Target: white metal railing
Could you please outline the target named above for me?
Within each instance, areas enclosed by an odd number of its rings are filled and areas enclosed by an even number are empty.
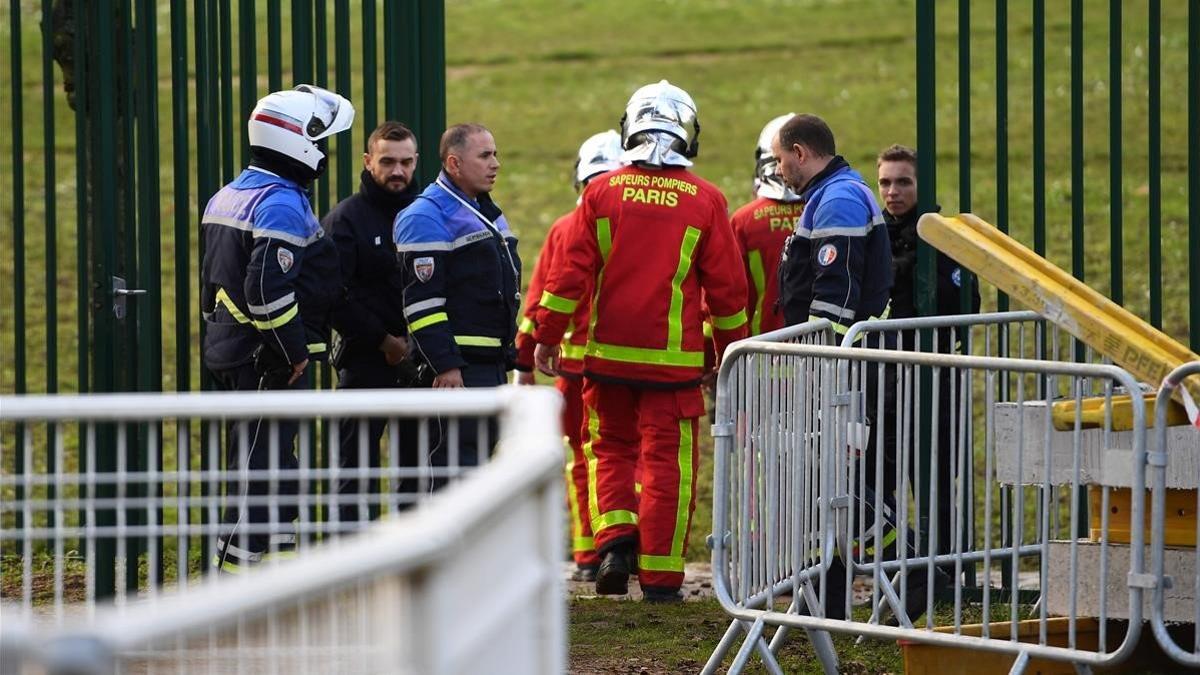
[[[4,474],[4,517],[22,513],[21,529],[5,523],[5,541],[17,548],[4,559],[21,566],[21,593],[3,603],[0,663],[34,665],[55,672],[294,672],[470,673],[478,663],[509,663],[522,672],[559,673],[565,666],[565,601],[559,572],[562,556],[561,441],[557,394],[547,388],[502,388],[496,390],[349,392],[0,398],[0,422],[25,426],[25,459],[37,456],[29,431],[41,420],[58,427],[55,445],[69,447],[65,421],[81,422],[86,449],[108,423],[130,428],[137,423],[196,426],[230,416],[299,420],[319,426],[339,417],[384,416],[394,423],[407,418],[442,428],[432,445],[457,442],[457,427],[472,425],[481,447],[496,449],[484,468],[420,465],[356,469],[355,477],[375,471],[386,480],[445,475],[450,484],[432,495],[353,494],[351,501],[373,500],[383,506],[385,521],[348,527],[319,513],[299,534],[298,558],[255,567],[241,575],[217,575],[193,553],[176,578],[147,580],[145,570],[162,562],[157,553],[193,548],[220,528],[180,514],[215,508],[216,499],[198,489],[232,476],[181,461],[180,466],[110,475],[99,471],[67,472],[61,462],[50,475],[34,460],[21,475]],[[117,559],[116,565],[141,570],[142,579],[110,605],[72,586],[80,581],[61,552],[80,543],[93,552],[100,540],[116,540],[135,561]],[[64,493],[64,485],[90,512],[150,509],[157,516],[135,525],[119,517],[104,529],[90,520],[63,528],[67,509],[58,508],[49,527],[39,521]],[[332,451],[325,469],[300,461],[294,473],[312,487],[338,475]],[[342,501],[335,492],[307,496],[331,515]],[[234,482],[260,479],[276,486],[288,477],[247,475],[233,466]],[[109,497],[89,491],[110,478],[117,495]],[[398,499],[419,502],[418,508],[389,510]],[[129,489],[132,485],[159,486],[148,495]],[[261,526],[287,529],[295,524],[271,520]],[[53,562],[42,569],[26,562],[32,558]],[[423,450],[429,450],[431,433],[420,433]],[[52,596],[29,590],[54,585]],[[169,542],[138,547],[143,539]],[[268,505],[282,495],[267,491]]]

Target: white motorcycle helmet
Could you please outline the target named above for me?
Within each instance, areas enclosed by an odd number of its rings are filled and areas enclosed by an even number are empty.
[[[575,189],[579,191],[588,180],[599,174],[617,169],[624,165],[620,159],[623,150],[619,133],[611,129],[604,132],[598,133],[590,137],[580,146],[575,167]]]
[[[772,145],[782,126],[796,114],[788,113],[773,119],[765,125],[760,134],[755,152],[755,166],[754,189],[756,196],[787,202],[799,201],[800,197],[786,185],[779,171],[779,164],[772,152]]]
[[[291,90],[273,92],[259,100],[248,120],[249,145],[273,151],[308,168],[318,177],[324,170],[326,155],[319,142],[352,126],[355,114],[353,105],[340,95],[312,85],[302,84]]]
[[[699,128],[696,105],[688,93],[664,79],[657,83],[643,86],[634,93],[627,104],[621,123],[623,153],[622,160],[628,163],[639,163],[654,166],[691,166],[690,158],[697,156]]]

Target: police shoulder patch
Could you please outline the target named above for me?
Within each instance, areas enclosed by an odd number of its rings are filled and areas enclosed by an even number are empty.
[[[431,279],[435,269],[435,262],[433,257],[420,257],[413,260],[413,270],[415,275],[420,282],[425,283]]]
[[[828,266],[835,262],[838,256],[838,252],[836,246],[830,243],[822,246],[817,253],[817,262],[823,266]]]
[[[281,247],[277,248],[276,257],[281,270],[285,274],[289,272],[294,263],[294,254],[288,249]]]

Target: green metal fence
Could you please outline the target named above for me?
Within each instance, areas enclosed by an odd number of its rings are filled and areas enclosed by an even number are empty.
[[[243,124],[256,101],[267,92],[309,82],[336,90],[356,104],[354,129],[332,139],[331,175],[317,182],[315,206],[319,215],[358,188],[361,149],[370,130],[382,119],[403,120],[413,128],[422,147],[436,147],[445,122],[444,6],[442,2],[257,1],[53,0],[8,2],[5,27],[10,63],[6,130],[0,146],[11,149],[0,175],[11,197],[12,323],[6,326],[2,378],[6,393],[192,390],[208,386],[199,362],[200,325],[196,294],[199,275],[199,214],[209,197],[243,168],[250,155]],[[31,461],[54,470],[52,429],[11,429],[17,448],[33,437]],[[112,438],[101,438],[95,468],[110,471],[118,466]],[[19,477],[25,471],[26,453],[6,451],[0,471]],[[97,566],[96,588],[101,596],[116,589],[112,564]],[[143,428],[134,446],[151,443],[163,453],[160,429]],[[137,588],[136,555],[131,555],[125,583]],[[437,163],[423,163],[416,179],[431,182]],[[100,542],[96,556],[112,560],[112,541]],[[127,470],[137,470],[145,452],[132,451]],[[114,523],[113,511],[100,511],[97,524]],[[95,497],[112,496],[113,486],[100,486]],[[73,470],[86,458],[70,458]]]
[[[973,211],[1200,353],[1200,0],[1174,2],[1110,0],[1060,2],[995,0],[988,2],[919,0],[916,11],[919,172],[920,204],[924,210],[939,202],[949,211]],[[1069,137],[1069,156],[1047,156],[1047,134]],[[933,255],[923,246],[918,262],[921,279],[933,279]],[[991,60],[991,77],[981,83],[977,61]],[[932,309],[932,285],[923,283],[919,301]],[[1145,175],[1130,175],[1131,162],[1146,167]],[[952,186],[939,178],[956,171],[958,182]],[[1184,123],[1164,128],[1163,115]],[[993,156],[994,166],[982,165],[976,158]],[[985,187],[995,201],[976,199]],[[1065,35],[1066,41],[1048,42],[1048,34]],[[997,307],[1008,309],[1008,299],[1000,296]]]

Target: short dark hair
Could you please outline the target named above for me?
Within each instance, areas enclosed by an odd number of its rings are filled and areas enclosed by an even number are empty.
[[[797,114],[785,123],[779,132],[780,148],[786,150],[797,144],[804,146],[820,156],[831,156],[836,154],[836,147],[833,133],[828,125],[820,117],[810,114]]]
[[[412,139],[416,144],[415,133],[402,123],[395,121],[385,121],[374,129],[369,136],[367,140],[366,150],[369,154],[378,140],[401,141]]]
[[[449,155],[457,151],[461,151],[469,137],[475,134],[485,132],[490,133],[489,129],[478,123],[461,123],[449,127],[443,134],[440,140],[439,151],[440,158],[443,164],[447,161]]]
[[[917,158],[917,151],[910,147],[898,144],[893,144],[879,153],[877,160],[877,167],[885,161],[902,161],[910,163],[913,167],[915,173],[918,165]]]

